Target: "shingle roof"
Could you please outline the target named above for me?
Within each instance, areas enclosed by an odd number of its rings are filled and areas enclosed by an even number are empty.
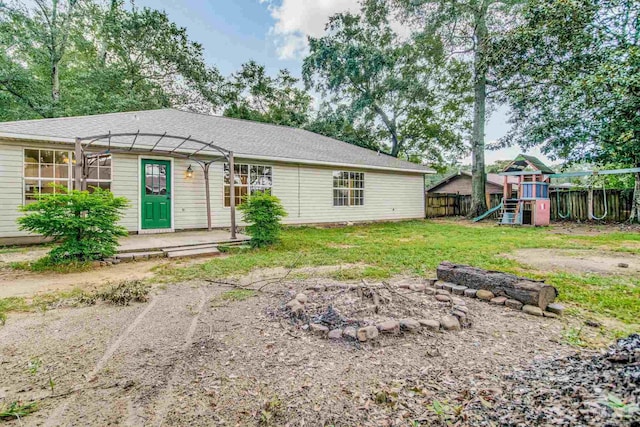
[[[212,143],[234,152],[237,157],[260,157],[278,159],[285,161],[303,161],[399,169],[414,172],[432,173],[432,170],[424,166],[399,159],[301,129],[223,117],[193,113],[172,109],[154,110],[116,113],[86,116],[7,122],[0,123],[0,133],[53,138],[73,139],[108,133],[164,133],[187,136]],[[177,140],[173,143],[176,145],[181,141]]]
[[[458,176],[463,176],[472,177],[472,173],[465,171],[458,171],[446,176],[442,179],[431,186],[425,191],[430,192],[447,183]],[[504,178],[498,174],[492,173],[487,173],[486,176],[487,183],[490,183],[502,187],[504,183]],[[512,184],[518,184],[518,179],[514,176],[508,176],[508,182]]]
[[[537,158],[529,155],[519,154],[514,160],[514,161],[505,168],[504,172],[513,171],[517,171],[525,169],[527,165],[530,165],[543,173],[548,174],[554,174],[555,172],[541,161]]]

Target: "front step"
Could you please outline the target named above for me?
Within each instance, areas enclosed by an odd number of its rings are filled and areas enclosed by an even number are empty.
[[[189,257],[212,256],[219,256],[221,253],[215,245],[210,247],[178,250],[169,250],[165,251],[166,257],[171,258]]]
[[[141,251],[139,252],[134,252],[120,253],[116,254],[113,258],[119,262],[129,262],[134,261],[147,260],[151,258],[159,258],[167,256],[164,252],[160,251]]]
[[[161,249],[161,251],[165,253],[185,251],[201,249],[216,248],[219,244],[207,243],[205,244],[185,245],[181,246],[169,247]]]
[[[219,245],[232,246],[241,245],[246,243],[250,240],[239,238],[234,240],[232,239],[228,239],[207,243],[183,244],[182,245],[168,246],[150,247],[143,249],[137,249],[121,250],[117,253],[122,254],[136,252],[142,252],[146,251],[151,252],[163,251],[172,250],[182,250],[185,248],[193,248],[208,247],[214,245],[218,246]]]

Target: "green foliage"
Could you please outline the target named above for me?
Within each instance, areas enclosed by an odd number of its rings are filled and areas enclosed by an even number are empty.
[[[440,38],[427,34],[416,35],[405,40],[392,29],[389,20],[390,12],[384,2],[365,2],[360,15],[345,13],[331,17],[324,37],[309,39],[310,52],[303,65],[303,76],[307,87],[312,87],[329,97],[334,105],[344,105],[351,115],[367,127],[379,138],[379,145],[393,156],[401,155],[412,160],[427,160],[441,164],[445,156],[457,154],[463,150],[461,130],[468,124],[465,120],[466,106],[469,77],[467,68],[458,62],[446,58]]]
[[[242,301],[247,299],[256,295],[256,291],[245,289],[234,289],[225,292],[219,296],[223,301]]]
[[[544,153],[573,162],[588,161],[604,164],[615,163],[630,167],[640,167],[640,49],[640,3],[633,0],[574,0],[561,2],[550,0],[532,0],[526,5],[523,22],[506,35],[494,42],[498,49],[512,51],[509,58],[493,58],[499,76],[505,83],[504,100],[510,103],[514,128],[499,144],[506,145],[517,143],[526,147],[541,145]],[[640,174],[636,174],[634,203],[630,219],[640,221]]]
[[[227,99],[227,105],[224,111],[224,116],[296,127],[301,127],[307,123],[311,102],[311,96],[305,91],[296,87],[298,80],[292,76],[287,70],[281,70],[275,78],[268,76],[265,71],[265,67],[258,64],[253,60],[242,65],[241,70],[230,78],[230,89],[226,95]]]
[[[624,401],[615,395],[611,393],[607,395],[607,399],[601,402],[605,405],[614,411],[616,415],[624,419],[629,421],[633,420],[636,416],[640,415],[640,406],[632,401],[631,399]]]
[[[0,120],[9,120],[91,114],[179,106],[192,110],[209,113],[223,101],[218,93],[222,79],[217,70],[204,64],[203,47],[189,40],[185,30],[169,20],[165,12],[147,8],[130,7],[122,0],[103,2],[71,0],[38,0],[28,4],[9,6],[0,3]]]
[[[287,215],[278,198],[266,192],[259,192],[250,196],[239,208],[243,213],[243,220],[248,224],[247,231],[251,238],[250,243],[252,247],[261,247],[270,245],[278,241],[281,228],[281,219]]]
[[[36,402],[24,403],[18,401],[14,401],[8,405],[0,407],[0,420],[7,420],[20,419],[36,411],[37,410],[37,406]]]
[[[330,103],[324,102],[314,116],[305,127],[307,130],[348,143],[373,150],[381,150],[380,141],[384,140],[384,135],[382,135],[359,118],[357,113],[345,105],[340,105],[334,106]]]
[[[112,255],[116,252],[118,238],[127,235],[127,230],[117,224],[128,201],[124,198],[115,196],[109,191],[95,188],[92,193],[87,191],[69,190],[61,186],[56,186],[57,194],[42,194],[37,202],[20,207],[26,214],[18,219],[19,229],[51,237],[58,245],[48,253],[48,261],[55,264],[73,261],[85,261],[98,259]]]

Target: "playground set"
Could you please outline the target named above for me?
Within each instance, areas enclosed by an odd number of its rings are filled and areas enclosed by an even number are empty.
[[[476,222],[482,220],[500,210],[499,225],[515,225],[548,226],[551,218],[551,208],[550,187],[551,179],[574,177],[623,174],[640,172],[640,168],[635,168],[593,171],[581,171],[561,173],[556,173],[536,157],[520,154],[499,174],[504,177],[502,202],[472,221]],[[593,189],[589,191],[590,198],[588,218],[594,220],[604,220],[607,215],[606,197],[604,197],[604,211],[601,216],[595,216],[593,208]],[[565,214],[561,212],[559,189],[556,193],[557,213],[563,219],[569,219],[569,207],[565,206]],[[508,180],[509,176],[517,176],[517,184]],[[605,193],[606,189],[603,183],[601,190]]]

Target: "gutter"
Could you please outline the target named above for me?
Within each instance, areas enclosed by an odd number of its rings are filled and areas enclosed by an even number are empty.
[[[403,168],[369,165],[346,163],[322,161],[282,157],[254,155],[235,152],[236,158],[255,160],[274,161],[278,162],[304,164],[322,166],[343,167],[357,169],[364,169],[390,171],[424,175],[427,174],[435,174],[436,171],[429,169],[420,170],[418,169],[407,169]],[[46,142],[75,144],[75,138],[55,137],[38,135],[20,134],[0,131],[0,138]]]

